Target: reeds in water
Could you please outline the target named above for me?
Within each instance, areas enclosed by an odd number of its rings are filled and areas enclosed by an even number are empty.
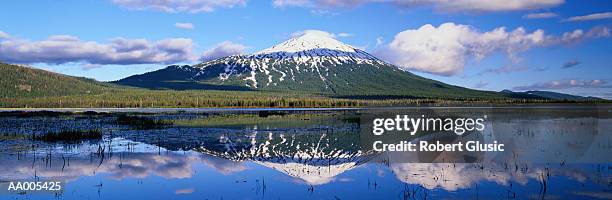
[[[84,140],[102,139],[103,133],[99,130],[95,129],[93,130],[63,130],[59,132],[48,132],[44,134],[40,135],[34,135],[32,139],[38,141],[51,142],[74,142]]]
[[[135,116],[123,115],[119,115],[116,120],[116,123],[120,125],[126,125],[134,127],[138,129],[155,129],[164,127],[173,124],[172,121],[166,120],[161,120],[153,119],[145,117]]]

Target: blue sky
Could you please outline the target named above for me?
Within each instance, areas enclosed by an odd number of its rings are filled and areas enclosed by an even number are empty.
[[[292,0],[251,1],[245,0],[175,0],[161,1],[139,0],[21,0],[1,2],[0,11],[0,61],[25,64],[65,74],[88,77],[103,81],[109,81],[165,67],[170,64],[195,64],[203,57],[255,52],[288,39],[292,33],[304,30],[313,29],[334,33],[338,40],[362,49],[416,74],[456,85],[487,90],[511,89],[516,90],[538,89],[612,98],[612,1],[515,0],[509,1],[460,0],[456,1],[424,0],[418,4],[408,0]]]

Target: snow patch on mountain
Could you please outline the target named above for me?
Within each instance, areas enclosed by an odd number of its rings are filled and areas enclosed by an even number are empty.
[[[301,164],[303,163],[277,163],[271,162],[258,161],[254,162],[261,165],[281,172],[287,175],[298,179],[310,185],[322,185],[330,182],[336,179],[337,176],[344,172],[356,167],[357,163],[353,162],[343,163],[332,165],[324,166]]]
[[[359,65],[364,64],[373,65],[377,67],[384,65],[390,65],[364,51],[343,43],[335,39],[328,33],[322,31],[310,30],[297,37],[292,38],[284,42],[269,48],[250,55],[236,55],[205,62],[195,66],[202,71],[206,71],[208,66],[217,65],[225,65],[224,70],[219,75],[219,80],[224,81],[228,80],[232,76],[238,76],[244,74],[242,80],[247,82],[246,86],[254,88],[272,86],[276,86],[278,82],[289,81],[302,82],[296,79],[296,74],[303,73],[311,73],[317,77],[328,87],[329,68],[347,64],[355,64]],[[192,79],[197,80],[198,76],[206,74],[203,72],[195,75]],[[258,83],[258,76],[266,78],[259,81],[264,83]],[[291,78],[286,78],[289,74]]]
[[[254,54],[269,54],[278,52],[282,52],[293,53],[315,49],[326,49],[347,52],[351,52],[356,53],[355,49],[351,46],[334,39],[329,33],[323,31],[313,30],[306,30],[301,36],[292,38],[284,42],[266,49],[260,51]]]

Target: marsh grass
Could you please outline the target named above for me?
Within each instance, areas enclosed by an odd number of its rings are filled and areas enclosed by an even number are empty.
[[[125,125],[136,128],[141,130],[162,128],[168,126],[173,125],[173,122],[168,120],[162,120],[154,119],[146,117],[137,116],[123,115],[119,115],[116,120],[115,122],[120,125]]]
[[[74,142],[84,140],[89,140],[102,139],[103,135],[102,131],[96,129],[92,130],[63,130],[59,132],[48,132],[44,134],[40,135],[33,135],[33,140],[37,141],[52,142]]]
[[[245,126],[257,125],[260,126],[267,126],[279,128],[301,127],[309,125],[330,125],[337,123],[337,119],[333,118],[333,116],[328,114],[275,114],[267,113],[263,114],[260,112],[256,114],[234,114],[211,116],[204,118],[200,118],[185,120],[175,120],[174,124],[179,126],[200,127],[222,127]]]
[[[72,114],[73,113],[68,112],[64,112],[46,111],[37,111],[33,112],[27,111],[7,111],[5,112],[0,112],[0,117],[16,117],[21,118],[42,117],[59,117]]]
[[[27,135],[14,133],[3,133],[1,134],[0,135],[0,141],[9,140],[20,140],[29,139],[29,137]]]

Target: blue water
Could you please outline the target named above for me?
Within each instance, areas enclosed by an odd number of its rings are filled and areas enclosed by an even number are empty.
[[[313,120],[294,124],[251,124],[224,126],[171,126],[140,131],[131,127],[113,123],[113,116],[61,116],[25,117],[5,116],[0,119],[0,133],[12,133],[25,134],[78,127],[82,129],[95,128],[105,131],[104,139],[69,143],[52,143],[3,137],[0,141],[0,185],[13,181],[46,180],[58,180],[65,183],[63,192],[34,193],[0,193],[0,199],[612,199],[612,165],[609,161],[612,146],[610,138],[612,121],[606,113],[607,109],[587,112],[580,108],[568,108],[571,112],[536,111],[555,108],[525,108],[501,112],[511,113],[498,118],[491,128],[501,141],[506,137],[524,145],[510,154],[496,154],[472,163],[419,163],[394,161],[392,154],[364,152],[359,147],[359,120],[345,120],[346,116],[352,116],[360,110],[309,110],[281,110],[287,112],[335,114],[331,119],[325,119],[328,123]],[[165,109],[162,113],[143,115],[151,118],[188,120],[209,117],[206,111],[173,113]],[[580,150],[582,158],[589,154],[602,157],[581,162],[564,159],[576,156],[562,150],[541,153],[546,149],[559,149],[576,148],[576,141],[589,142],[587,150]],[[242,112],[257,112],[262,110],[238,110]],[[585,127],[576,132],[572,127]],[[502,116],[496,112],[490,116]]]

